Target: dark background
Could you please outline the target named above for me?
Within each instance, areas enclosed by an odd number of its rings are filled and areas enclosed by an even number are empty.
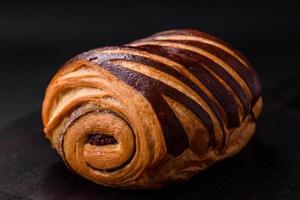
[[[169,199],[300,199],[300,88],[300,6],[286,1],[278,2],[262,2],[248,4],[242,1],[210,1],[206,2],[194,1],[110,1],[93,2],[44,2],[0,3],[0,56],[1,60],[0,75],[0,151],[0,199],[82,199],[86,198],[115,199],[151,199],[156,198]],[[113,190],[95,185],[75,176],[68,171],[43,136],[39,112],[45,89],[51,78],[62,64],[72,57],[90,49],[107,45],[116,45],[123,44],[159,31],[178,28],[195,28],[212,34],[230,43],[247,57],[257,71],[262,82],[265,107],[262,116],[258,122],[257,133],[248,146],[237,156],[212,167],[205,172],[200,174],[183,186],[171,186],[161,190],[144,192]]]
[[[265,2],[247,4],[242,1],[209,1],[205,3],[200,1],[111,1],[88,2],[88,1],[74,3],[70,2],[29,2],[5,4],[0,4],[0,54],[1,58],[0,79],[0,89],[1,93],[0,106],[0,125],[40,108],[46,85],[56,71],[65,61],[78,54],[93,48],[109,45],[116,45],[123,44],[159,31],[178,28],[195,28],[208,32],[229,42],[239,50],[246,55],[258,72],[261,78],[264,92],[268,91],[273,87],[282,87],[288,91],[276,90],[274,95],[280,98],[277,93],[283,92],[288,93],[289,85],[284,84],[300,85],[298,75],[300,71],[300,6],[290,3]],[[300,106],[291,100],[292,106]],[[300,101],[300,96],[295,101]]]

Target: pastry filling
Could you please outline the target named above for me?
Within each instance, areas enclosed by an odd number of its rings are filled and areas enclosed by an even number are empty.
[[[94,134],[90,134],[88,137],[88,143],[92,145],[103,146],[103,145],[116,144],[117,142],[117,141],[113,136],[102,133],[98,133]]]

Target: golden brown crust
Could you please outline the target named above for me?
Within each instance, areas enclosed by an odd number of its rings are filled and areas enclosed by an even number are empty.
[[[198,172],[205,169],[217,161],[236,154],[244,147],[254,133],[256,120],[262,109],[262,99],[260,93],[260,84],[254,70],[243,56],[224,42],[200,31],[192,30],[172,30],[159,33],[123,46],[95,49],[79,55],[66,63],[53,78],[47,89],[43,104],[42,113],[45,134],[70,169],[76,173],[94,182],[114,187],[135,188],[154,188],[159,187],[170,181],[185,181]]]

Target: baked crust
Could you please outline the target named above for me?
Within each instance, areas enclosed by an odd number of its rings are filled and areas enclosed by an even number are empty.
[[[96,183],[113,187],[134,188],[156,188],[172,181],[186,181],[195,174],[205,169],[214,163],[239,152],[247,143],[254,133],[256,121],[262,109],[262,98],[260,92],[260,84],[256,73],[247,60],[238,52],[221,40],[202,32],[194,30],[170,30],[121,46],[99,48],[83,53],[68,61],[55,75],[47,88],[42,108],[42,116],[45,134],[66,164],[73,172]]]

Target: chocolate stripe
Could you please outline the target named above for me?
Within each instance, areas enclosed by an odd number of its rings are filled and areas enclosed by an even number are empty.
[[[164,32],[160,32],[152,35],[151,36],[146,38],[146,39],[151,38],[155,39],[153,38],[160,36],[171,36],[182,35],[193,36],[201,38],[207,39],[220,44],[228,48],[232,51],[239,57],[248,65],[250,66],[250,65],[249,61],[245,58],[243,54],[242,54],[231,46],[230,44],[216,37],[201,31],[190,29],[182,29],[180,30],[173,30]]]
[[[164,49],[173,49],[173,51],[180,52],[187,52],[186,54],[190,55],[192,57],[196,57],[198,60],[201,59],[203,60],[199,61],[202,64],[211,71],[211,66],[217,66],[221,69],[215,69],[219,71],[220,71],[221,75],[225,71],[231,78],[236,80],[236,83],[239,83],[240,87],[245,87],[243,91],[244,91],[248,98],[252,100],[252,94],[249,88],[242,78],[240,76],[235,70],[222,60],[218,58],[214,55],[209,53],[202,49],[198,49],[198,48],[182,44],[177,43],[179,44],[169,42],[159,41],[147,41],[149,42],[144,42],[132,44],[135,47],[148,46],[161,46],[166,48]],[[205,63],[209,63],[210,64],[205,64]],[[217,67],[212,67],[215,68]],[[214,74],[216,73],[215,71]]]
[[[182,55],[186,58],[188,58],[194,60],[198,63],[207,67],[225,81],[232,89],[237,95],[238,97],[244,105],[245,113],[248,113],[250,109],[249,102],[249,101],[244,91],[238,82],[222,67],[216,63],[206,57],[196,53],[188,50],[171,47],[154,45],[140,45],[142,46],[135,47],[135,48],[155,54],[166,57],[168,57],[172,59],[169,52],[173,52],[178,55]],[[194,70],[188,66],[185,66],[191,69],[189,70]]]
[[[193,82],[189,79],[181,74],[177,71],[162,63],[157,62],[144,57],[134,55],[126,54],[100,54],[96,56],[102,61],[117,59],[123,60],[127,60],[143,64],[147,66],[152,67],[163,72],[175,77],[183,82],[195,91],[198,95],[204,99],[204,100],[210,107],[216,116],[222,127],[223,123],[222,117],[218,108],[210,98]],[[236,125],[240,122],[239,121],[232,123]],[[220,89],[218,89],[222,92],[224,90]],[[232,121],[235,120],[233,116]],[[228,106],[234,105],[234,103],[230,105]]]
[[[190,29],[183,29],[179,30],[174,30],[156,33],[145,39],[151,39],[149,38],[155,39],[155,37],[160,36],[167,36],[186,35],[193,36],[201,38],[204,38],[220,44],[227,47],[228,48],[232,51],[239,57],[251,68],[252,68],[250,63],[246,57],[241,53],[235,49],[228,43],[218,38],[204,32],[196,30]],[[252,102],[252,106],[253,106],[261,95],[261,86],[257,73],[253,68],[249,76],[253,76],[253,87],[256,88],[256,89],[253,94],[254,97]]]
[[[165,84],[160,81],[151,78],[141,73],[125,68],[120,65],[116,65],[106,62],[102,62],[101,60],[97,60],[97,64],[101,67],[105,69],[141,93],[144,97],[148,99],[156,113],[164,134],[165,139],[168,152],[172,155],[176,156],[182,153],[185,149],[189,147],[189,144],[187,136],[180,122],[172,110],[165,101],[160,94],[166,94],[167,96],[171,96],[175,100],[184,105],[192,111],[201,119],[202,119],[211,134],[213,131],[213,124],[210,117],[206,111],[195,102],[180,92]]]
[[[249,102],[242,88],[222,67],[203,56],[197,54],[187,50],[177,49],[178,48],[160,46],[154,45],[143,45],[135,48],[165,57],[183,65],[190,71],[201,81],[209,88],[216,97],[226,112],[229,116],[229,127],[238,126],[239,123],[237,106],[233,98],[222,84],[207,70],[201,65],[204,64],[209,67],[228,84],[237,95],[243,104],[245,112],[245,116],[249,113],[250,107]]]
[[[200,41],[189,41],[179,40],[181,41],[173,40],[159,40],[162,41],[171,42],[175,43],[184,44],[192,46],[199,48],[204,49],[208,52],[211,53],[222,60],[235,70],[245,82],[249,88],[253,96],[253,102],[255,103],[258,99],[260,96],[260,90],[259,83],[255,83],[255,81],[258,81],[257,76],[253,68],[249,67],[247,67],[243,64],[236,58],[230,54],[223,50],[212,45],[199,42]]]
[[[205,69],[201,68],[197,69],[199,65],[198,63],[191,61],[186,61],[185,57],[176,56],[178,55],[173,55],[176,61],[180,62],[184,60],[183,64],[192,68],[196,70],[191,71],[196,73],[200,78],[198,78],[212,93],[217,99],[225,111],[227,115],[228,123],[228,127],[235,127],[239,126],[239,117],[237,108],[234,99],[230,96],[228,92],[220,82]],[[223,122],[220,112],[212,100],[193,82],[189,79],[170,67],[152,60],[139,56],[127,54],[101,54],[97,56],[99,60],[115,59],[128,60],[143,64],[147,66],[152,67],[173,76],[186,84],[199,94],[208,104],[211,108],[215,114],[222,126]]]
[[[196,60],[193,59],[182,54],[176,54],[176,52],[169,51],[168,56],[164,56],[184,66],[192,73],[197,77],[199,81],[201,81],[216,98],[219,103],[225,111],[227,115],[228,123],[228,127],[230,128],[234,127],[238,127],[240,123],[238,109],[235,101],[226,88],[206,69]],[[216,112],[216,108],[208,97],[204,98],[209,102],[210,107]],[[191,84],[195,84],[188,79],[183,80]],[[217,116],[220,117],[220,113],[217,113]],[[182,75],[180,74],[177,76],[182,77]],[[199,89],[196,85],[195,87]],[[196,89],[192,87],[194,90]],[[221,121],[221,119],[218,120]]]

